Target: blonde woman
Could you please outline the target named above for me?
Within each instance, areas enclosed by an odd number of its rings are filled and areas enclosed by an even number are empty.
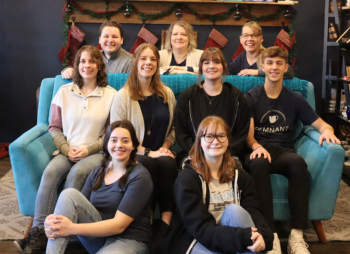
[[[125,86],[117,93],[112,105],[111,112],[111,121],[127,119],[134,125],[138,139],[140,143],[137,152],[137,161],[149,170],[154,184],[154,191],[152,209],[153,211],[158,200],[162,219],[165,223],[169,224],[171,219],[174,207],[173,190],[173,185],[177,176],[177,171],[176,162],[173,155],[169,149],[175,141],[174,115],[176,104],[174,95],[171,89],[164,85],[161,81],[159,73],[159,54],[157,48],[153,45],[144,43],[140,45],[135,51],[132,69]]]
[[[265,76],[265,74],[261,68],[261,60],[262,52],[266,49],[262,44],[264,40],[262,33],[262,29],[256,22],[252,21],[243,25],[242,29],[242,33],[240,36],[240,42],[245,50],[243,53],[242,53],[229,64],[228,69],[230,75],[249,76]],[[287,72],[285,73],[284,78],[293,78],[293,71],[289,68]]]
[[[198,72],[198,65],[200,57],[203,51],[196,49],[197,45],[193,28],[190,24],[184,21],[180,20],[171,24],[167,31],[165,49],[160,51],[159,50],[160,58],[160,67],[161,73],[172,74],[186,73],[197,74]]]

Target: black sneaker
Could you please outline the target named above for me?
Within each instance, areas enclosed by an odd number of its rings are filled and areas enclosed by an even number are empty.
[[[25,239],[18,239],[14,240],[14,243],[17,249],[21,252],[22,252],[26,245],[28,241],[28,238],[23,238]]]
[[[28,237],[22,240],[26,240],[27,242],[23,250],[22,254],[31,254],[36,253],[39,251],[43,251],[45,252],[48,239],[47,238],[45,234],[44,228],[40,228],[36,226],[34,228],[33,226],[29,232]]]

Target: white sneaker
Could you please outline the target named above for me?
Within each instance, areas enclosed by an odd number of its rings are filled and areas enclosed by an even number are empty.
[[[281,248],[280,241],[278,237],[277,233],[274,233],[273,249],[270,251],[268,251],[264,254],[282,254]]]
[[[309,245],[305,242],[303,238],[296,238],[292,236],[289,237],[289,238],[287,250],[289,254],[310,254],[310,252],[308,250]]]

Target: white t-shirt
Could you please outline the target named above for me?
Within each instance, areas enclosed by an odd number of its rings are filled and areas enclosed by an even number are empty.
[[[209,212],[213,215],[216,220],[217,224],[219,222],[223,213],[227,206],[234,203],[233,186],[231,181],[228,183],[220,184],[218,179],[212,179],[209,184],[210,196]]]

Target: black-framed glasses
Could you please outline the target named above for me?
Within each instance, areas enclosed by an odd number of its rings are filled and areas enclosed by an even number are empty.
[[[252,39],[256,39],[259,38],[260,34],[255,33],[251,34],[243,33],[245,34],[241,34],[241,37],[245,39],[249,39],[250,36]]]
[[[203,136],[204,140],[208,143],[212,143],[213,142],[215,138],[221,143],[223,143],[227,141],[228,139],[228,135],[224,133],[220,133],[222,134],[213,135],[215,134],[204,134]]]

